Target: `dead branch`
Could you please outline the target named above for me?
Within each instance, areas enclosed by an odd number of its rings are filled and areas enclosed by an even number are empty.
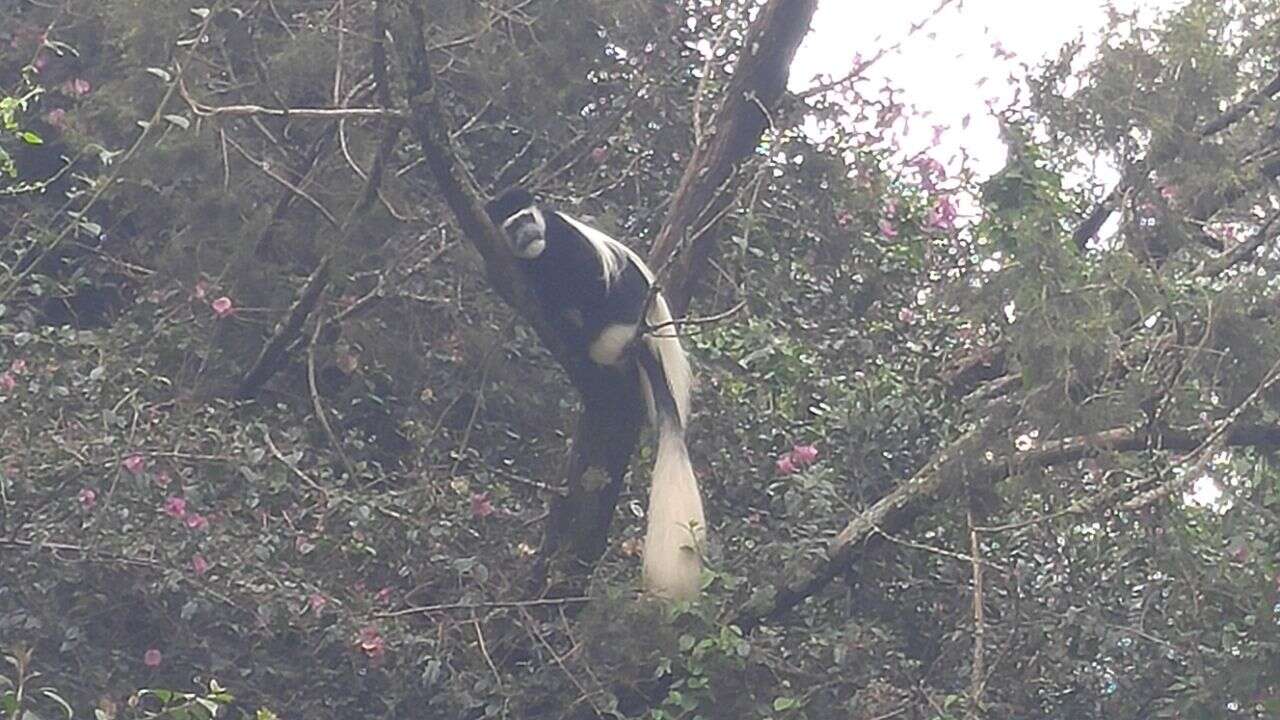
[[[315,329],[307,346],[307,377],[310,396],[315,414],[323,429],[330,444],[338,455],[348,475],[348,479],[353,480],[357,477],[355,467],[346,452],[342,443],[329,421],[321,400],[316,380],[315,365],[315,346],[320,332],[323,326],[323,322],[318,320],[315,324]]]
[[[472,603],[462,602],[410,607],[399,610],[376,613],[373,617],[383,619],[422,614],[460,610],[476,611],[481,610],[573,605],[587,603],[591,598],[584,596],[547,599],[538,599],[518,601],[499,601]]]
[[[811,98],[841,88],[856,80],[862,78],[867,70],[888,55],[901,49],[906,41],[923,30],[949,6],[962,1],[960,0],[939,0],[938,5],[921,20],[911,24],[905,36],[890,45],[882,47],[870,58],[866,60],[859,60],[844,77],[813,86],[797,93],[800,98]]]

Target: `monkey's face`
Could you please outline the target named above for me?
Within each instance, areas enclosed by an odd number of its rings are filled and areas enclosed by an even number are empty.
[[[512,250],[517,257],[528,260],[536,258],[544,251],[546,244],[546,222],[541,212],[535,205],[520,211],[504,221],[502,227],[512,244]]]

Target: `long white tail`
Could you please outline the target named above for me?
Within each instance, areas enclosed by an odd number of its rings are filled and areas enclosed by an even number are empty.
[[[667,303],[661,295],[656,295],[646,318],[649,325],[658,328],[643,337],[640,352],[640,375],[651,419],[658,433],[657,456],[652,476],[644,554],[644,584],[650,593],[673,600],[691,599],[699,594],[701,583],[702,551],[706,536],[706,522],[702,502],[685,443],[684,432],[688,415],[691,374],[689,363],[678,338]]]

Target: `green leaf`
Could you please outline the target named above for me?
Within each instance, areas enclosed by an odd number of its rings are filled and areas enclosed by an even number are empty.
[[[774,711],[780,712],[797,707],[798,703],[794,698],[786,697],[779,697],[774,700],[772,707]]]
[[[43,139],[36,133],[29,131],[23,131],[19,133],[19,137],[25,142],[31,145],[43,145]]]

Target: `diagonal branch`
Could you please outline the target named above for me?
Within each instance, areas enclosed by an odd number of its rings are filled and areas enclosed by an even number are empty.
[[[1163,429],[1153,434],[1147,426],[1115,428],[1090,434],[1046,442],[1036,449],[1007,455],[994,461],[971,463],[967,459],[985,454],[982,439],[991,420],[958,438],[914,475],[869,508],[849,521],[829,544],[826,558],[780,589],[767,606],[749,606],[742,609],[733,622],[746,632],[761,624],[778,620],[788,611],[818,593],[848,566],[858,548],[883,528],[896,526],[903,515],[940,496],[958,489],[961,483],[995,483],[1027,468],[1052,466],[1079,460],[1099,451],[1136,452],[1152,447],[1178,451],[1194,450],[1213,438],[1214,433],[1222,434],[1215,440],[1228,447],[1280,448],[1280,424],[1235,424],[1225,428]]]
[[[409,77],[410,128],[421,145],[424,158],[442,196],[464,235],[482,257],[491,283],[505,301],[525,315],[562,365],[566,353],[555,335],[537,314],[535,303],[519,277],[514,257],[485,212],[467,173],[462,169],[439,99],[423,33],[427,23],[421,0],[407,3],[413,25],[407,32],[406,66]]]
[[[752,23],[743,42],[737,66],[703,142],[694,149],[650,254],[651,266],[658,268],[670,263],[665,293],[677,317],[685,312],[702,263],[710,257],[715,245],[714,233],[703,233],[695,239],[690,234],[703,224],[702,219],[715,217],[720,206],[733,195],[728,190],[741,164],[752,156],[765,130],[771,126],[770,116],[785,93],[792,59],[809,28],[818,0],[769,0]]]
[[[1280,94],[1280,75],[1276,75],[1269,83],[1249,97],[1233,106],[1195,130],[1195,137],[1204,140],[1225,130],[1259,108],[1270,99]],[[1117,208],[1127,186],[1131,184],[1131,180],[1123,179],[1094,208],[1090,213],[1073,231],[1072,238],[1077,247],[1083,250],[1087,242],[1093,238]],[[1127,174],[1127,178],[1141,177],[1153,165],[1152,158],[1148,158]],[[1162,162],[1172,161],[1181,151],[1180,146],[1153,153]]]
[[[537,564],[532,574],[536,592],[544,589],[552,579],[548,563],[568,559],[565,582],[555,584],[558,593],[578,594],[605,549],[623,479],[639,434],[641,416],[625,409],[640,406],[638,380],[632,375],[593,365],[582,351],[574,351],[543,317],[538,303],[521,277],[511,250],[480,204],[477,191],[461,164],[437,91],[423,33],[427,24],[422,0],[408,2],[411,29],[407,34],[405,63],[409,76],[409,125],[418,140],[427,165],[446,204],[466,239],[482,256],[490,284],[532,327],[542,342],[566,372],[584,402],[566,468],[568,493],[553,499]],[[597,482],[588,472],[599,467],[609,474],[605,483]]]

